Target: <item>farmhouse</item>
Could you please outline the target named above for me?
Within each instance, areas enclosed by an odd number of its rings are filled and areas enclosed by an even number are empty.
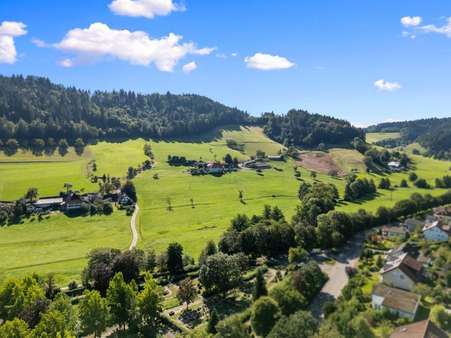
[[[413,218],[409,218],[404,221],[404,225],[408,230],[410,232],[414,232],[417,228],[422,227],[424,223],[421,221]]]
[[[449,226],[444,226],[440,220],[438,220],[431,223],[426,223],[426,225],[422,228],[424,238],[429,241],[447,241],[449,236]]]
[[[391,334],[390,338],[447,338],[448,336],[444,331],[434,324],[431,320],[427,319],[427,320],[420,321],[412,324],[406,325],[396,328],[392,334]]]
[[[250,160],[243,163],[243,167],[253,169],[258,169],[262,170],[263,169],[267,169],[271,168],[271,165],[266,161],[259,159],[257,160]]]
[[[403,240],[405,239],[407,235],[407,231],[404,227],[398,226],[389,226],[387,225],[382,227],[382,233],[383,237],[390,239],[399,239]]]
[[[373,290],[372,297],[372,307],[377,310],[388,309],[390,312],[398,314],[401,317],[407,318],[413,320],[417,312],[418,307],[420,302],[420,296],[413,293],[398,289],[389,287],[389,286],[382,284],[377,284]]]
[[[56,196],[52,196],[54,197],[48,197],[40,199],[33,203],[33,206],[37,208],[43,209],[52,208],[60,208],[64,202],[62,197]]]
[[[422,279],[422,264],[410,256],[406,253],[403,253],[397,256],[387,256],[387,259],[381,271],[382,282],[390,286],[406,290],[413,290],[416,283]]]
[[[398,161],[391,161],[388,163],[388,167],[392,170],[400,170],[402,168],[400,162]]]

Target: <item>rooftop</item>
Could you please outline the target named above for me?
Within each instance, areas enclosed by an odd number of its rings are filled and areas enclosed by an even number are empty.
[[[403,227],[399,226],[389,226],[387,225],[382,227],[382,231],[392,232],[395,233],[404,234],[408,231]]]
[[[415,313],[416,310],[421,297],[411,292],[410,292],[395,288],[392,288],[384,284],[379,284],[375,286],[372,294],[384,298],[383,305],[392,309],[399,310],[408,313]]]
[[[435,325],[432,321],[428,320],[424,320],[418,322],[396,328],[394,332],[391,334],[390,338],[446,338],[449,336],[445,332]]]
[[[63,198],[61,197],[51,197],[49,198],[43,198],[37,201],[33,203],[38,206],[40,205],[53,204],[58,204],[63,203]]]

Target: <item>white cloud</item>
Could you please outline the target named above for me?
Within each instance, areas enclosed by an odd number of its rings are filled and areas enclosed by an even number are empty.
[[[27,34],[26,26],[23,22],[4,21],[0,26],[0,63],[14,64],[17,60],[17,52],[15,46],[14,38],[20,36]]]
[[[145,17],[151,19],[157,16],[165,16],[169,14],[174,11],[181,11],[185,10],[185,7],[174,3],[172,0],[114,0],[110,3],[109,7],[112,12],[118,15],[128,16],[133,17]]]
[[[222,59],[227,59],[227,55],[223,53],[218,53],[217,52],[216,57]]]
[[[263,70],[272,70],[287,69],[296,65],[287,59],[287,58],[276,55],[265,54],[261,53],[256,53],[255,55],[246,57],[244,60],[248,68]]]
[[[405,16],[400,19],[401,24],[406,27],[415,27],[421,24],[422,20],[423,19],[419,16]]]
[[[193,61],[186,64],[182,67],[183,72],[187,74],[188,74],[197,69],[198,66],[197,66],[196,62]]]
[[[235,57],[239,55],[237,54],[239,53],[235,52],[230,54],[232,55],[230,56]]]
[[[451,38],[451,17],[447,17],[447,22],[445,25],[441,26],[437,26],[432,24],[419,27],[420,30],[426,33],[435,33],[442,34],[448,37],[449,38]]]
[[[159,71],[164,71],[171,72],[179,60],[189,54],[204,55],[211,53],[214,49],[210,48],[203,48],[199,49],[191,42],[181,43],[182,36],[170,33],[166,36],[159,38],[151,38],[146,32],[111,29],[108,25],[101,23],[93,23],[86,29],[76,28],[69,31],[65,36],[62,41],[54,45],[58,49],[75,54],[76,58],[85,62],[93,61],[107,57],[111,57],[137,65],[147,66],[153,63]]]
[[[374,82],[374,86],[380,90],[385,91],[394,91],[402,88],[402,87],[399,83],[395,82],[389,82],[382,79],[381,79]]]
[[[66,59],[61,60],[58,64],[63,67],[66,68],[70,68],[74,66],[74,61],[71,59],[66,58]]]
[[[192,52],[193,54],[197,55],[206,56],[204,55],[209,55],[218,48],[216,47],[203,47],[205,48],[196,49]]]

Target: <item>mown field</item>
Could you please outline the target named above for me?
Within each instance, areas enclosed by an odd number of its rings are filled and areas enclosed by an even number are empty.
[[[378,132],[376,133],[367,133],[366,136],[366,141],[369,143],[373,143],[387,139],[395,139],[400,138],[400,133],[398,132]]]
[[[80,274],[86,263],[86,255],[92,248],[101,247],[114,247],[122,249],[128,248],[131,239],[130,234],[129,222],[130,218],[120,211],[115,211],[111,216],[92,216],[71,218],[61,214],[52,215],[40,221],[36,217],[26,220],[21,224],[0,228],[0,249],[2,256],[0,263],[0,280],[8,277],[21,276],[27,273],[35,272],[41,275],[45,275],[49,273],[54,273],[58,283],[65,284],[72,280],[80,281]]]
[[[230,128],[196,138],[151,142],[157,164],[155,168],[140,175],[134,179],[138,194],[140,209],[139,222],[140,238],[138,244],[140,248],[153,248],[158,251],[164,250],[170,242],[181,242],[187,254],[197,258],[208,239],[217,240],[229,224],[231,218],[238,213],[252,214],[261,212],[265,204],[280,206],[289,220],[298,204],[297,193],[299,182],[294,175],[294,167],[303,164],[292,160],[285,162],[271,162],[274,168],[258,173],[252,170],[244,170],[219,177],[189,175],[184,167],[170,167],[166,162],[168,155],[185,156],[189,159],[220,160],[228,153],[243,160],[248,158],[258,150],[262,150],[269,154],[276,154],[283,146],[268,139],[259,128]],[[0,263],[0,279],[10,274],[17,275],[33,271],[40,273],[55,272],[62,283],[78,277],[85,263],[85,255],[92,247],[111,246],[125,249],[130,243],[129,218],[116,211],[112,216],[101,216],[70,219],[62,215],[51,216],[48,220],[29,222],[0,229],[0,247],[7,259]],[[134,140],[121,143],[101,143],[88,147],[81,158],[72,153],[69,157],[52,159],[48,163],[28,154],[19,154],[12,158],[0,157],[0,161],[15,160],[13,171],[6,163],[0,163],[1,182],[0,199],[20,197],[29,186],[37,186],[41,193],[52,194],[58,192],[66,181],[74,183],[75,188],[83,187],[88,190],[96,190],[96,186],[88,182],[85,172],[87,163],[93,159],[97,160],[98,174],[104,173],[123,177],[129,165],[136,165],[145,159],[143,152],[144,140]],[[362,208],[373,211],[382,205],[391,206],[398,200],[407,198],[414,192],[440,194],[445,190],[421,190],[411,186],[407,188],[396,188],[390,191],[379,190],[377,198],[359,203],[344,203],[338,206],[338,210],[353,211]],[[451,162],[439,161],[419,156],[413,156],[418,176],[427,179],[432,185],[435,178],[448,174]],[[350,149],[333,149],[328,153],[342,170],[348,172],[352,169],[357,169],[361,175],[366,175],[360,154]],[[345,180],[318,173],[317,180],[334,183],[343,194]],[[233,139],[244,146],[243,152],[228,149],[226,139]],[[407,172],[389,175],[393,185],[399,185],[402,178],[407,178]],[[300,166],[301,178],[313,182],[310,172]],[[39,179],[18,174],[27,170],[34,171]],[[245,204],[239,201],[239,191],[243,192]],[[67,165],[67,171],[58,169],[58,165]],[[377,183],[381,177],[371,174]]]

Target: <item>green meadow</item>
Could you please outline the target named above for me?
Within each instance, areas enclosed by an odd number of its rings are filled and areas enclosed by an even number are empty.
[[[259,149],[269,154],[277,154],[282,146],[266,137],[259,127],[231,127],[194,138],[186,139],[151,141],[156,163],[154,168],[139,175],[134,181],[138,193],[140,212],[138,219],[140,238],[137,246],[144,249],[151,248],[161,252],[170,243],[176,241],[182,244],[186,253],[197,259],[207,240],[217,240],[237,213],[253,214],[261,212],[265,204],[279,206],[290,220],[298,203],[297,193],[299,182],[294,175],[294,168],[300,164],[291,159],[286,162],[271,161],[273,167],[260,173],[245,169],[219,177],[209,176],[191,176],[184,167],[171,167],[166,163],[168,155],[185,156],[189,159],[220,160],[228,153],[243,160],[247,159]],[[27,220],[23,224],[0,228],[0,247],[6,258],[0,264],[0,279],[10,275],[19,275],[34,271],[42,274],[54,272],[60,282],[66,283],[72,279],[79,279],[80,273],[86,262],[86,255],[92,248],[109,246],[126,249],[130,242],[129,218],[117,210],[111,216],[102,216],[71,218],[59,214],[43,220]],[[96,190],[96,186],[88,181],[86,174],[88,161],[95,159],[98,167],[97,173],[123,177],[130,165],[135,166],[145,160],[143,152],[144,140],[132,140],[119,143],[102,142],[88,147],[81,158],[72,153],[63,158],[57,155],[46,158],[23,153],[10,157],[0,156],[0,200],[20,197],[29,186],[36,186],[42,194],[54,194],[61,190],[64,182],[72,182],[76,189]],[[400,199],[408,198],[413,192],[440,194],[445,190],[424,190],[413,187],[410,183],[408,188],[395,188],[389,191],[379,190],[376,199],[354,203],[341,203],[337,210],[355,211],[361,208],[374,211],[381,205],[390,206]],[[448,174],[451,163],[413,155],[416,173],[433,185],[435,178]],[[360,175],[369,175],[378,183],[380,176],[366,174],[361,155],[354,150],[344,149],[330,149],[330,155],[341,169],[347,172],[356,168]],[[334,183],[343,194],[345,180],[318,173],[316,180]],[[243,146],[243,152],[228,149],[226,139],[233,139]],[[398,185],[409,173],[396,173],[389,176],[394,186]],[[309,171],[300,166],[301,178],[309,182],[313,181]],[[238,199],[241,190],[244,197],[244,204]],[[35,176],[23,175],[28,171]]]
[[[0,263],[0,280],[9,277],[21,276],[27,273],[35,272],[41,275],[53,273],[60,284],[66,284],[72,280],[80,281],[80,275],[83,268],[86,264],[86,255],[92,249],[98,247],[114,247],[122,249],[128,248],[131,238],[129,224],[130,219],[123,211],[115,211],[111,216],[91,216],[71,218],[61,214],[50,215],[40,221],[35,217],[26,220],[22,223],[6,227],[0,228],[0,249],[2,256]]]
[[[400,138],[400,133],[398,132],[378,132],[376,133],[367,133],[366,136],[366,141],[369,143],[373,143],[387,139],[396,139]]]

